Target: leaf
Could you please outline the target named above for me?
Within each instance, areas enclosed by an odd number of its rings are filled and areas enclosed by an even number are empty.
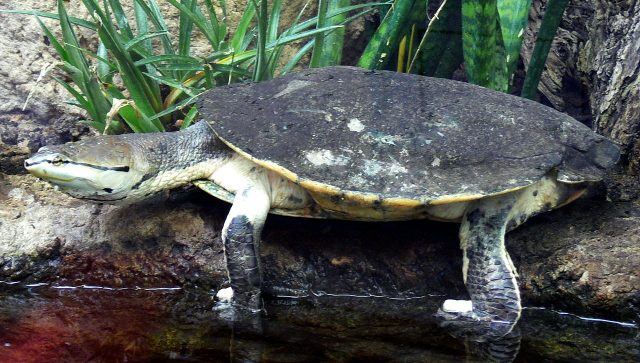
[[[198,113],[197,105],[196,107],[195,105],[190,108],[181,125],[180,124],[180,129],[185,129],[189,127],[193,122]]]
[[[60,21],[60,17],[57,13],[46,12],[34,10],[14,10],[0,9],[0,13],[10,13],[28,15],[32,15],[38,17],[50,18],[56,20]],[[68,20],[71,24],[76,25],[92,30],[97,30],[97,25],[93,22],[88,21],[80,18],[66,16]]]
[[[358,62],[358,67],[369,69],[384,69],[391,58],[391,54],[403,35],[405,31],[404,25],[408,23],[415,0],[395,0],[391,9],[384,18],[376,31],[368,43]]]
[[[462,39],[465,68],[470,82],[489,88],[501,91],[507,91],[506,70],[505,63],[502,58],[503,52],[498,46],[497,19],[497,8],[495,0],[462,0]]]
[[[130,49],[143,42],[146,40],[154,38],[168,33],[163,31],[164,32],[155,32],[151,33],[141,34],[133,38],[126,43],[125,43],[123,47],[125,51],[129,51]]]
[[[497,8],[499,16],[500,26],[505,53],[505,57],[507,77],[510,84],[513,74],[515,73],[519,58],[524,32],[528,22],[529,12],[531,5],[531,0],[497,0]]]
[[[155,0],[150,0],[148,5],[142,0],[135,0],[136,4],[141,8],[151,21],[156,29],[157,32],[166,32],[168,33],[160,38],[163,46],[164,54],[174,54],[174,52],[169,34],[168,28],[161,13],[157,4]]]
[[[536,41],[531,59],[527,71],[521,95],[526,98],[532,99],[536,96],[537,89],[551,45],[556,33],[566,7],[569,0],[549,0]]]

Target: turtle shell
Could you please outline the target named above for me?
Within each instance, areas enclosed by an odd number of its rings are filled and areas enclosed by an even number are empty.
[[[557,172],[558,180],[569,183],[600,180],[605,170],[618,160],[619,151],[616,145],[569,116],[533,101],[457,81],[384,71],[370,71],[352,67],[330,67],[293,73],[267,82],[233,85],[214,89],[201,97],[199,108],[201,117],[212,125],[217,135],[234,150],[261,165],[278,172],[316,194],[328,193],[346,198],[385,199],[387,203],[414,201],[424,204],[442,204],[469,200],[520,189],[535,182],[551,171]]]

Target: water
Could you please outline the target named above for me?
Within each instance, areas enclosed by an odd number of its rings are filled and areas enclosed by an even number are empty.
[[[593,320],[543,309],[526,309],[516,333],[507,343],[490,346],[460,340],[443,332],[431,318],[442,298],[424,297],[407,300],[399,300],[382,297],[330,296],[326,294],[311,294],[307,298],[270,300],[266,305],[267,314],[260,331],[224,320],[225,310],[217,310],[212,293],[174,289],[108,289],[92,286],[55,288],[45,285],[2,285],[0,295],[0,362],[226,362],[246,359],[267,362],[440,362],[482,361],[487,359],[487,351],[499,351],[503,360],[519,362],[582,362],[589,361],[640,362],[640,332],[636,323]]]

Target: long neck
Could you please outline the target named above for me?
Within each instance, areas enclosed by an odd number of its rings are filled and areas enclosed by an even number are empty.
[[[140,135],[133,135],[129,141],[136,150],[141,163],[146,163],[148,171],[131,191],[130,199],[142,199],[160,191],[177,187],[195,180],[206,178],[210,175],[230,156],[231,152],[215,135],[206,122],[200,122],[185,130],[168,133],[160,133]]]

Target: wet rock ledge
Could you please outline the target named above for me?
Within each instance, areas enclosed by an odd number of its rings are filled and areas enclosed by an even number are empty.
[[[229,206],[193,188],[176,191],[144,204],[122,207],[88,204],[68,197],[30,176],[0,174],[0,281],[43,282],[62,285],[96,285],[116,287],[147,287],[178,286],[217,289],[225,284],[224,258],[219,233]],[[266,291],[289,294],[327,293],[363,295],[367,294],[405,297],[429,294],[463,298],[465,294],[461,271],[461,253],[457,244],[457,225],[423,221],[391,223],[366,223],[299,219],[270,216],[263,235],[262,254]],[[640,203],[581,200],[569,206],[535,218],[507,236],[507,245],[519,273],[525,306],[546,306],[578,313],[625,320],[640,320]]]

